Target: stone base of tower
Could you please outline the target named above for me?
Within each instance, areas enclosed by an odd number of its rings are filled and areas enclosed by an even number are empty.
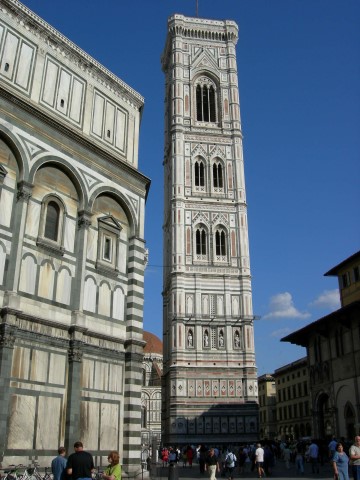
[[[257,441],[259,437],[258,420],[258,404],[255,402],[249,402],[240,404],[222,403],[215,403],[212,405],[199,405],[196,412],[194,406],[190,399],[188,404],[182,405],[178,410],[176,414],[165,420],[165,434],[162,439],[165,445],[182,445],[189,444],[224,445],[246,443]]]

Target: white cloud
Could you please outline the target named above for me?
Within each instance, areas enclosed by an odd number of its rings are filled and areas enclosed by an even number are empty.
[[[271,311],[262,317],[263,319],[270,318],[291,318],[304,319],[310,317],[310,313],[306,312],[301,312],[295,307],[293,302],[292,295],[288,292],[283,292],[285,293],[280,293],[271,297],[269,309]]]
[[[335,310],[339,308],[340,308],[340,301],[338,288],[333,290],[326,290],[322,293],[312,302],[311,302],[310,306],[312,306],[320,308],[326,308],[331,310]]]
[[[284,328],[273,331],[270,335],[271,337],[280,338],[284,337],[285,336],[291,332],[290,328]]]

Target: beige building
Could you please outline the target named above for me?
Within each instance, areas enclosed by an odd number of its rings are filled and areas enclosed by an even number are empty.
[[[141,442],[141,397],[143,354],[143,294],[145,259],[144,225],[145,203],[150,181],[138,171],[138,140],[144,98],[17,0],[0,0],[0,369],[0,464],[5,465],[21,463],[27,465],[35,459],[43,466],[48,465],[62,443],[70,453],[73,443],[79,439],[94,454],[97,465],[105,464],[109,450],[119,449],[125,474],[140,471]]]
[[[265,374],[258,377],[259,401],[259,434],[261,439],[277,439],[276,395],[276,385],[274,376],[270,374]]]
[[[312,429],[315,437],[324,438],[334,435],[338,438],[343,437],[349,440],[353,439],[354,435],[360,433],[360,286],[360,252],[357,252],[327,272],[324,276],[334,276],[338,277],[341,304],[341,308],[289,335],[281,340],[307,347],[307,362],[309,366],[309,373],[311,400]]]
[[[283,440],[292,440],[313,435],[310,401],[309,374],[307,358],[305,357],[282,367],[276,370],[273,375],[276,385],[276,408],[277,438]]]

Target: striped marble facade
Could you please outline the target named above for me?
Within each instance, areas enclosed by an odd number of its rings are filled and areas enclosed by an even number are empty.
[[[255,441],[258,434],[258,405],[257,376],[255,360],[252,298],[246,196],[236,54],[238,28],[235,22],[186,17],[177,13],[169,18],[167,38],[162,60],[166,91],[164,170],[165,199],[164,218],[164,272],[163,287],[164,363],[162,440],[169,444],[223,444]]]
[[[137,472],[141,467],[141,397],[143,350],[143,307],[145,259],[144,222],[145,203],[150,181],[138,171],[138,139],[143,99],[140,95],[23,5],[16,0],[0,0],[0,312],[0,461],[2,465],[29,463],[35,459],[43,466],[47,466],[61,444],[71,453],[73,443],[80,439],[95,458],[97,465],[104,465],[110,450],[119,450],[124,472]]]

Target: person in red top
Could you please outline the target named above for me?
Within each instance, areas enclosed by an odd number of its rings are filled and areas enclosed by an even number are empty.
[[[161,453],[161,457],[163,464],[163,466],[166,466],[168,462],[169,458],[169,452],[167,448],[163,448],[162,452]]]
[[[187,447],[186,454],[187,460],[189,464],[190,467],[192,467],[193,457],[193,450],[191,446],[190,445]]]

